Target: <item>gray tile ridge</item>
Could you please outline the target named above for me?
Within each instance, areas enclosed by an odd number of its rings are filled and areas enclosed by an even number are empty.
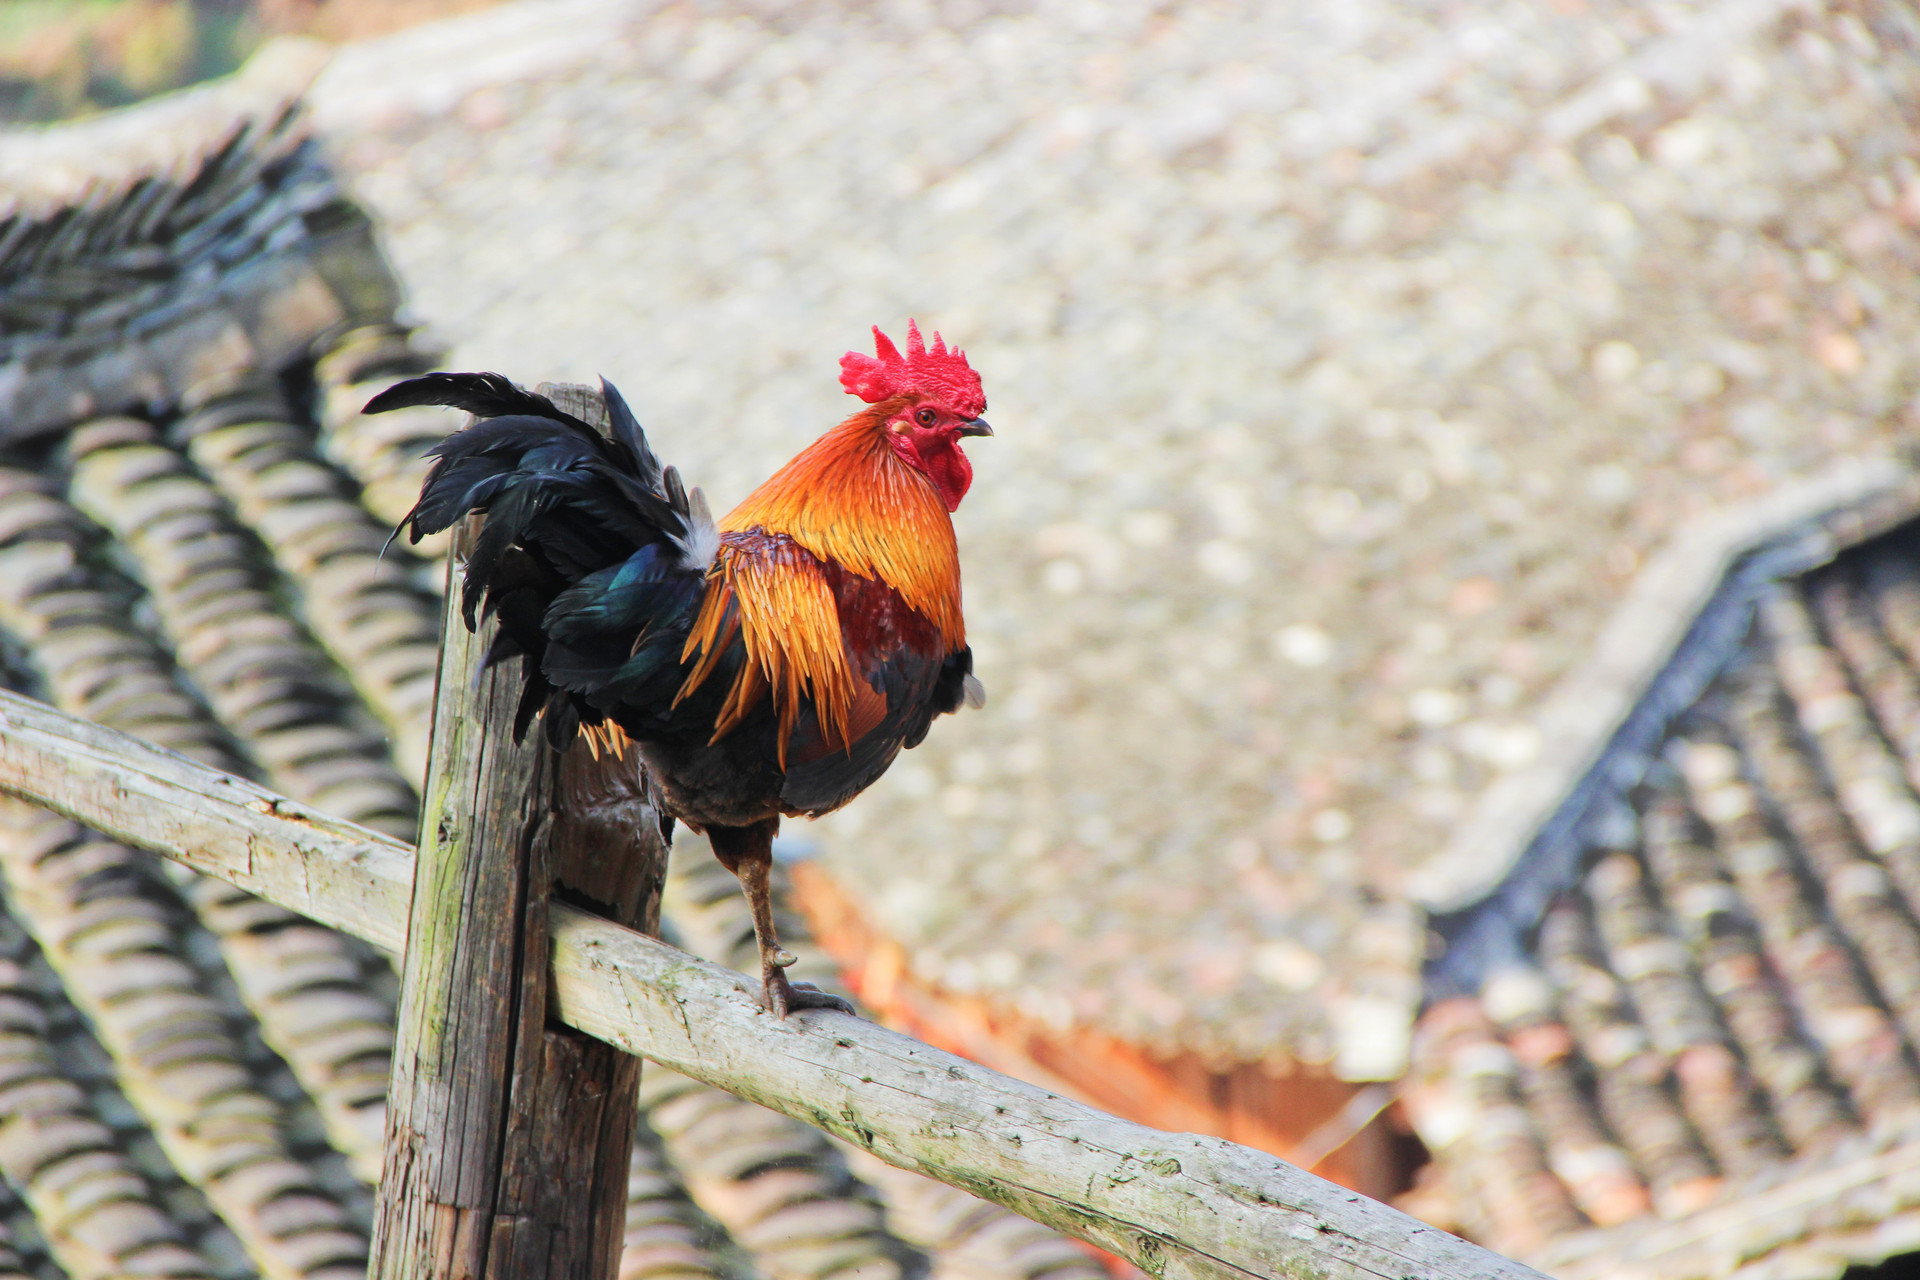
[[[1874,517],[1886,523],[1920,509],[1920,473],[1890,456],[1845,459],[1817,475],[1785,485],[1763,497],[1729,507],[1684,526],[1644,565],[1582,662],[1576,664],[1542,702],[1536,719],[1544,739],[1535,763],[1501,777],[1486,790],[1440,850],[1408,873],[1409,895],[1430,912],[1444,913],[1470,906],[1496,887],[1606,747],[1610,738],[1667,661],[1738,556],[1855,507],[1875,507]]]

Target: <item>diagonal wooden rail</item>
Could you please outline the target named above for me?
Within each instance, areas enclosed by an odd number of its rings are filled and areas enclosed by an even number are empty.
[[[560,1020],[580,1031],[858,1143],[889,1163],[956,1185],[1126,1257],[1161,1280],[1272,1278],[1541,1280],[1541,1274],[1249,1148],[1208,1137],[1151,1130],[1009,1078],[865,1021],[836,1013],[811,1011],[780,1022],[762,1011],[747,978],[559,902],[550,905],[553,999]],[[397,954],[403,950],[412,876],[413,849],[125,735],[0,691],[0,788],[118,839],[175,859]]]

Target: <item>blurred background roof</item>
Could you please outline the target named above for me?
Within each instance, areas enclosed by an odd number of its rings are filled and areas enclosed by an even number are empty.
[[[1540,756],[1542,696],[1578,665],[1644,559],[1688,521],[1851,457],[1895,452],[1909,429],[1920,333],[1900,299],[1920,204],[1911,120],[1913,18],[1897,6],[1833,9],[1748,0],[1661,5],[688,5],[564,0],[547,9],[512,7],[358,47],[316,85],[314,110],[426,321],[459,366],[620,383],[669,456],[724,506],[846,410],[832,363],[876,321],[897,329],[910,314],[965,345],[984,375],[999,436],[974,451],[979,479],[959,514],[970,625],[992,710],[948,723],[852,809],[814,828],[824,865],[932,987],[991,996],[1046,1024],[1241,1060],[1284,1053],[1364,1078],[1398,1072],[1422,944],[1406,876],[1450,844],[1492,784]],[[513,48],[530,70],[482,82],[462,68]]]
[[[1559,880],[1528,916],[1489,920],[1473,956],[1442,961],[1403,1094],[1412,1120],[1436,1156],[1408,1206],[1563,1277],[1826,1277],[1915,1248],[1920,1228],[1910,1169],[1920,1153],[1920,1077],[1910,1048],[1920,1037],[1920,673],[1920,530],[1910,521],[1811,570],[1755,582],[1730,634],[1696,654],[1693,692],[1667,701],[1667,720],[1600,784],[1599,820],[1587,825],[1579,855],[1544,873]]]

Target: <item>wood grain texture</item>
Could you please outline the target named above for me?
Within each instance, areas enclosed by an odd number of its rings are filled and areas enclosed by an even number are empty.
[[[487,1274],[497,1277],[591,1276],[611,1279],[617,1271],[626,1218],[626,1197],[641,1061],[609,1042],[556,1022],[551,1016],[547,917],[542,913],[528,933],[522,963],[521,1038],[539,1049],[518,1059],[507,1124],[493,1249]],[[667,851],[636,760],[593,756],[577,748],[558,761],[547,814],[534,850],[534,872],[553,898],[576,902],[605,917],[657,934]]]
[[[247,780],[205,766],[176,753],[0,689],[0,789],[92,828],[187,865],[398,955],[404,947],[415,850],[406,843],[322,813]]]
[[[422,844],[415,868],[371,1274],[383,1280],[530,1280],[547,1277],[611,1280],[617,1269],[638,1084],[638,1061],[607,1042],[549,1022],[548,903],[556,893],[621,921],[656,928],[664,854],[657,818],[647,803],[637,761],[593,757],[582,749],[557,757],[535,731],[516,744],[512,726],[521,686],[517,660],[483,668],[494,626],[470,634],[459,617],[457,585],[450,582]]]
[[[415,864],[388,1109],[388,1126],[370,1275],[387,1280],[485,1276],[494,1233],[503,1143],[521,1024],[519,1004],[523,935],[529,892],[540,899],[536,859],[550,778],[546,751],[537,738],[516,745],[511,728],[519,681],[515,662],[480,671],[492,628],[469,633],[454,609],[441,656],[421,848]]]
[[[1247,1148],[1212,1138],[1166,1133],[1117,1119],[850,1016],[812,1011],[778,1022],[762,1011],[749,979],[557,900],[549,908],[555,1018],[571,1027],[852,1140],[887,1162],[956,1185],[1128,1257],[1157,1277],[1478,1277],[1537,1280],[1539,1273]],[[28,701],[0,693],[0,787],[125,841],[176,858],[393,950],[404,933],[404,846],[276,798],[254,786]]]

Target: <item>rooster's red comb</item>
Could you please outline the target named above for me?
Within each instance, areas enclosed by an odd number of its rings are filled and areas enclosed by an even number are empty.
[[[987,406],[979,376],[968,364],[964,352],[957,347],[949,350],[936,330],[930,352],[926,346],[915,322],[909,319],[907,354],[903,357],[891,341],[876,325],[873,329],[877,358],[850,351],[841,358],[841,381],[845,390],[872,404],[904,393],[919,392],[937,399],[950,410],[969,419],[980,416]]]

